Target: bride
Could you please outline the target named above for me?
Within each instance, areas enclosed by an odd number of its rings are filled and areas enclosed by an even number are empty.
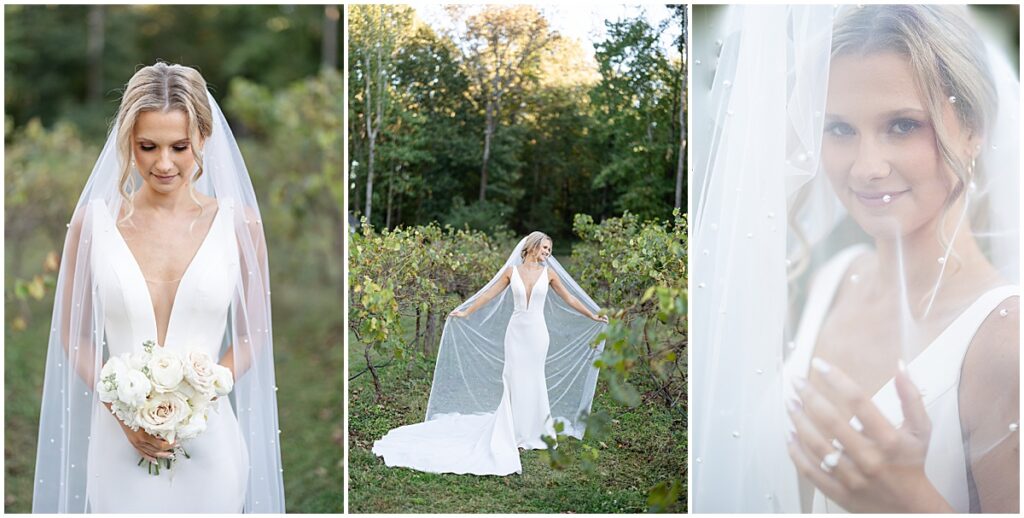
[[[591,345],[608,320],[599,309],[551,255],[552,239],[540,232],[534,232],[522,239],[497,275],[484,288],[450,313],[444,328],[425,422],[396,428],[374,443],[373,452],[384,459],[387,466],[401,466],[429,472],[487,475],[505,475],[522,472],[518,449],[542,449],[548,447],[542,437],[561,433],[582,439],[596,384],[597,369],[592,366],[602,347]]]
[[[270,324],[270,296],[263,229],[251,183],[233,137],[202,76],[192,68],[160,62],[138,70],[126,86],[114,125],[69,224],[57,286],[43,391],[33,503],[33,512],[179,512],[284,512]],[[184,444],[188,458],[178,458],[171,469],[155,477],[141,464],[171,457],[175,444],[124,425],[96,396],[97,373],[109,357],[139,350],[147,340],[170,350],[201,349],[234,372],[235,386],[232,396],[216,401],[205,432]]]
[[[1018,142],[1019,82],[1003,57],[987,49],[963,8],[921,6],[793,7],[737,9],[723,44],[710,97],[716,128],[695,149],[701,187],[695,228],[693,343],[694,511],[756,512],[1019,512],[1019,365]],[[740,156],[761,156],[758,164],[744,163]]]

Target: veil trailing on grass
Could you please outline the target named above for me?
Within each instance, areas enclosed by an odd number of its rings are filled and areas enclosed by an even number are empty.
[[[99,371],[109,355],[104,328],[104,303],[96,287],[91,264],[97,258],[91,244],[95,224],[92,216],[106,210],[115,222],[121,215],[122,200],[118,188],[123,163],[117,149],[117,127],[115,123],[86,184],[68,227],[56,288],[43,387],[34,485],[33,512],[56,513],[88,513],[88,486],[104,481],[89,480],[89,462],[104,462],[90,457],[90,433],[97,419],[114,419],[94,391]],[[238,245],[239,272],[222,347],[222,354],[233,354],[236,376],[231,404],[239,422],[249,463],[244,511],[248,513],[284,513],[284,502],[271,326],[271,298],[266,245],[257,201],[247,169],[228,125],[212,95],[206,94],[213,114],[213,130],[203,149],[203,174],[195,183],[197,192],[234,204],[232,228]],[[128,182],[128,190],[133,192],[142,181],[137,172]],[[125,495],[141,499],[146,495]]]
[[[863,207],[827,173],[828,139],[862,138],[860,154],[870,146],[865,125],[854,133],[831,115],[826,103],[836,55],[870,56],[871,50],[844,52],[834,48],[834,30],[853,16],[877,16],[878,24],[911,23],[898,6],[730,6],[717,43],[693,46],[695,66],[714,69],[706,104],[694,107],[694,127],[707,126],[692,141],[695,215],[691,234],[691,486],[694,512],[807,512],[806,485],[802,487],[787,449],[787,433],[793,429],[784,398],[794,397],[787,381],[793,362],[810,361],[817,333],[831,306],[830,297],[817,297],[826,278],[836,278],[841,292],[864,276],[835,262],[873,249],[897,210],[912,214],[909,176],[912,166],[894,167],[878,188],[908,189],[862,194]],[[940,251],[923,262],[929,267],[906,273],[894,288],[900,309],[891,316],[898,347],[889,352],[894,373],[898,358],[924,393],[924,403],[934,428],[925,466],[931,482],[962,487],[962,500],[945,498],[962,513],[968,506],[968,476],[981,485],[986,457],[1018,442],[1017,355],[1000,371],[1000,355],[984,353],[999,344],[972,344],[972,332],[953,338],[960,328],[1010,315],[997,305],[1015,294],[1019,280],[1019,80],[1006,58],[990,46],[979,58],[954,45],[941,57],[979,64],[990,76],[997,109],[966,91],[941,91],[950,85],[917,85],[962,125],[969,118],[965,113],[986,112],[986,128],[972,127],[983,138],[974,160],[956,160],[961,148],[932,160],[967,178],[952,182],[940,229],[948,231],[920,239]],[[957,292],[951,280],[964,266],[952,244],[970,232],[994,274],[985,280],[992,293]],[[898,426],[904,420],[891,383],[880,388],[874,400],[888,419]],[[1014,499],[1017,477],[1000,481],[988,473],[986,490],[992,499]],[[992,410],[974,423],[966,423],[962,440],[955,409],[985,408]],[[966,11],[936,13],[924,7],[922,17],[968,20]],[[960,467],[942,462],[949,449],[962,450]],[[972,372],[960,359],[973,353],[985,366]],[[920,249],[904,249],[906,236],[895,238],[901,261]],[[925,324],[949,314],[945,335]],[[951,379],[953,405],[939,401]],[[1006,376],[982,379],[977,372],[1005,372]],[[911,287],[908,273],[927,279]],[[958,21],[955,30],[979,37]],[[880,266],[903,271],[903,262]],[[906,295],[924,288],[925,298]]]
[[[427,421],[452,414],[468,415],[493,413],[498,406],[503,392],[502,373],[504,362],[504,337],[514,306],[512,290],[506,289],[466,318],[447,318],[442,334],[426,415]],[[591,344],[606,325],[581,315],[552,290],[548,290],[544,313],[550,339],[545,371],[552,418],[565,426],[562,433],[582,439],[596,386],[598,371],[593,365],[603,349],[603,342],[595,346]],[[552,255],[546,261],[549,270],[557,274],[567,290],[596,314],[599,308]],[[503,266],[487,284],[457,308],[463,311],[498,281],[506,270],[522,263],[523,238]]]

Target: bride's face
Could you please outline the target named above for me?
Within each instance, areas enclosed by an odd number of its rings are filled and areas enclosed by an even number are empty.
[[[188,119],[186,113],[181,110],[164,111],[147,111],[139,114],[134,125],[132,146],[136,167],[148,187],[159,193],[169,193],[187,185],[194,170],[196,162],[188,132]]]
[[[822,152],[822,163],[836,193],[854,219],[866,232],[875,237],[905,236],[924,228],[940,216],[949,193],[956,184],[956,177],[943,159],[936,140],[935,124],[943,124],[948,131],[953,150],[966,156],[971,147],[969,132],[962,129],[951,106],[946,106],[942,121],[933,121],[926,109],[925,99],[917,87],[908,58],[895,53],[839,56],[831,61]]]
[[[552,248],[552,244],[551,240],[546,239],[541,241],[541,243],[532,250],[530,255],[534,258],[532,259],[539,262],[546,261],[551,254]]]

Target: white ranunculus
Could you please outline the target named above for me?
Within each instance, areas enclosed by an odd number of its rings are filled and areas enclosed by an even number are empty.
[[[138,430],[139,426],[137,419],[137,408],[121,401],[116,401],[111,404],[111,410],[114,416],[121,420],[125,425],[134,430]]]
[[[182,422],[190,418],[191,414],[191,408],[187,400],[180,394],[176,392],[157,393],[138,408],[137,417],[138,423],[147,433],[165,438],[168,442],[173,442],[175,438],[177,429]]]
[[[117,388],[117,395],[119,400],[134,407],[142,405],[146,400],[153,387],[149,379],[140,371],[128,368],[126,368],[123,373],[118,379]]]
[[[178,431],[178,440],[184,440],[191,439],[196,437],[205,431],[207,427],[207,419],[204,412],[194,411],[190,418],[188,420]]]
[[[174,391],[184,378],[184,366],[180,356],[161,350],[154,350],[147,365],[150,370],[150,377],[153,383],[153,387],[157,392],[164,393]]]
[[[210,396],[214,395],[214,384],[215,380],[214,371],[214,363],[211,357],[207,353],[196,350],[191,350],[184,356],[184,377],[195,390],[200,394]]]
[[[214,389],[217,396],[226,396],[233,390],[233,374],[229,368],[216,364],[213,367],[215,380],[214,381]]]
[[[96,388],[100,401],[107,403],[111,403],[117,400],[118,397],[117,388],[121,380],[125,377],[128,367],[124,360],[120,357],[114,356],[109,359],[102,369],[100,375],[100,380]]]

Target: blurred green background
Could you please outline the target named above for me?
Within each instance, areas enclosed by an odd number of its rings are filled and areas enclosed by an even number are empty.
[[[195,67],[204,75],[238,139],[256,191],[267,232],[274,297],[275,355],[287,512],[338,513],[343,511],[342,420],[342,162],[342,6],[148,6],[5,6],[5,344],[5,512],[30,511],[39,405],[54,284],[67,222],[104,141],[125,84],[138,67],[162,60]]]

